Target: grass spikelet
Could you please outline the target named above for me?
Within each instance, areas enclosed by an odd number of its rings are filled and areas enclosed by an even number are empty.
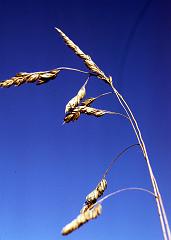
[[[61,70],[56,69],[52,70],[43,72],[35,72],[31,73],[23,72],[18,73],[13,77],[10,79],[0,82],[0,87],[5,88],[6,88],[10,87],[14,85],[15,86],[20,86],[21,84],[28,83],[36,83],[38,85],[46,83],[51,80],[56,78],[56,77],[60,71]]]
[[[67,113],[71,110],[75,108],[75,107],[79,105],[80,101],[84,98],[86,94],[86,90],[85,88],[89,79],[89,76],[88,78],[84,84],[78,92],[76,96],[71,99],[67,104],[65,109],[65,113]]]
[[[100,117],[106,114],[106,113],[110,113],[107,111],[98,109],[90,107],[84,106],[86,107],[82,107],[82,109],[80,106],[80,112],[88,115],[92,115],[98,117]]]
[[[107,187],[107,182],[105,178],[103,178],[99,183],[95,189],[90,193],[86,196],[86,200],[85,205],[91,205],[95,203],[96,203],[97,199],[102,196],[104,192]]]
[[[86,99],[83,101],[81,103],[82,106],[87,106],[88,107],[96,100],[101,97],[112,93],[110,92],[106,92],[108,93],[104,93],[98,96],[93,98],[93,97]]]
[[[80,111],[74,111],[66,115],[64,119],[64,123],[67,123],[78,120],[78,118],[79,118],[81,114]]]
[[[84,213],[88,210],[92,209],[94,205],[95,204],[84,204],[81,210],[80,209],[80,214]]]
[[[104,73],[92,60],[90,56],[85,54],[78,46],[65,35],[60,29],[56,28],[55,28],[59,33],[64,41],[68,47],[72,49],[76,55],[80,57],[83,61],[87,68],[99,78],[103,80],[107,83],[111,85],[112,81],[111,77],[107,77]]]
[[[77,216],[78,217],[64,227],[62,230],[62,235],[67,235],[69,234],[80,227],[81,226],[87,222],[98,217],[101,214],[102,208],[101,204],[97,204],[97,205],[92,208],[93,209],[88,210],[81,214]]]
[[[82,106],[87,106],[88,107],[97,99],[92,97],[87,99],[86,99],[83,101],[81,103]]]
[[[78,119],[82,113],[83,114],[92,115],[96,117],[100,117],[105,115],[106,114],[119,115],[123,117],[128,119],[129,121],[129,118],[123,114],[115,112],[113,112],[105,110],[98,109],[90,107],[88,107],[84,105],[83,106],[79,106],[74,108],[71,112],[66,115],[64,119],[64,123],[68,123],[72,121],[78,120]]]
[[[81,116],[80,115],[84,113],[84,114],[91,115],[98,117],[100,117],[107,113],[111,113],[110,112],[103,110],[101,110],[89,107],[83,106],[80,106],[76,107],[70,112],[66,115],[64,119],[64,123],[68,123],[72,121],[79,120],[77,119]]]

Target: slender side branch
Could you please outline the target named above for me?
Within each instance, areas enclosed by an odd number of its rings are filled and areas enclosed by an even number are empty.
[[[126,191],[130,191],[134,190],[137,191],[141,191],[146,192],[152,195],[156,198],[158,197],[151,191],[147,189],[138,187],[128,187],[130,188],[126,188],[120,189],[107,195],[98,201],[97,202],[96,204],[101,203],[105,200],[112,196],[114,196],[122,192]]]
[[[136,146],[140,146],[140,144],[136,143],[138,144],[133,144],[129,146],[123,150],[110,162],[109,166],[105,172],[103,176],[104,179],[106,177],[108,173],[111,169],[116,161],[125,153],[131,148],[135,147]]]
[[[163,234],[164,239],[167,240],[171,240],[170,228],[169,227],[167,217],[164,208],[162,200],[157,183],[152,170],[151,166],[146,149],[141,133],[140,128],[139,130],[138,124],[130,108],[126,102],[123,97],[116,89],[113,85],[112,83],[111,86],[118,99],[118,100],[125,111],[130,120],[130,122],[132,126],[137,138],[140,145],[145,159],[148,167],[149,173],[154,191],[155,195],[159,197],[156,198],[156,202],[159,216]]]
[[[56,69],[61,70],[67,70],[74,71],[82,73],[87,74],[94,76],[97,76],[95,74],[85,71],[79,69],[67,67],[59,67]]]

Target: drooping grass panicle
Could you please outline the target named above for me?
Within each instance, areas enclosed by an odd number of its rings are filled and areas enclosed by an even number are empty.
[[[10,87],[14,85],[15,86],[20,86],[21,84],[28,83],[36,83],[38,85],[46,83],[51,80],[55,79],[58,74],[59,74],[60,70],[56,69],[53,69],[55,70],[36,72],[30,73],[26,72],[22,72],[18,73],[13,77],[7,80],[0,82],[0,87],[5,88],[6,88]]]
[[[87,222],[98,217],[101,213],[102,212],[102,208],[101,204],[97,204],[97,205],[93,207],[94,208],[88,210],[83,213],[79,214],[74,220],[65,226],[62,230],[62,235],[67,235],[69,234],[80,227],[81,226]]]
[[[106,83],[111,84],[112,79],[110,78],[112,77],[107,77],[104,73],[92,60],[90,56],[85,54],[77,45],[66,36],[64,32],[62,32],[59,28],[55,28],[59,33],[64,41],[68,47],[72,49],[76,55],[80,57],[83,61],[87,68],[99,78],[105,81]]]
[[[83,86],[81,87],[76,96],[71,99],[67,104],[65,109],[65,113],[68,113],[69,112],[77,106],[78,106],[81,100],[85,97],[86,93],[86,88],[85,88],[87,84],[90,77],[91,76],[89,76]]]

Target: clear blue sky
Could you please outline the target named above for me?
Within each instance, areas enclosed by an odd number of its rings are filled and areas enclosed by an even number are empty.
[[[143,134],[153,169],[160,187],[169,221],[171,222],[171,155],[170,151],[171,135],[171,120],[170,101],[171,86],[170,82],[171,74],[171,2],[167,0],[160,1],[149,0],[81,1],[16,1],[0,0],[0,80],[4,80],[14,76],[17,72],[26,71],[30,72],[48,70],[61,66],[74,67],[86,70],[82,62],[65,45],[53,27],[59,27],[89,55],[108,74],[113,76],[114,83],[133,109]],[[62,72],[56,80],[42,86],[24,85],[18,88],[0,89],[1,114],[0,125],[0,240],[59,240],[64,238],[60,233],[63,226],[77,216],[86,196],[97,184],[112,158],[125,147],[136,142],[135,136],[127,121],[119,117],[107,116],[97,119],[90,116],[82,116],[77,122],[62,126],[65,105],[74,96],[85,80],[85,76],[79,73]],[[87,224],[66,238],[72,240],[103,239],[132,240],[162,240],[162,235],[155,200],[148,194],[141,192],[126,192],[105,201],[103,205],[103,214],[97,220]],[[117,162],[108,176],[108,187],[106,194],[124,187],[142,187],[152,189],[146,165],[139,148],[133,148]],[[109,91],[109,87],[99,79],[91,78],[87,88],[87,97],[94,96]],[[123,112],[115,97],[111,95],[97,101],[94,106],[98,108]]]

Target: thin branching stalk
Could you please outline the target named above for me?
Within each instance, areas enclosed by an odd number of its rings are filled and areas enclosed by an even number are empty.
[[[153,197],[157,197],[153,192],[147,189],[138,187],[129,187],[121,189],[120,189],[109,194],[105,196],[98,201],[97,202],[96,204],[101,203],[105,200],[111,197],[112,196],[114,196],[122,192],[127,191],[134,191],[132,190],[137,191],[141,191],[149,193],[149,194],[155,196]]]
[[[129,116],[128,118],[127,116],[123,114],[118,112],[106,111],[106,113],[114,115],[118,115],[125,118],[129,120]]]
[[[156,200],[159,216],[163,233],[163,236],[165,240],[171,240],[170,233],[170,231],[166,214],[164,209],[162,200],[157,183],[153,173],[152,169],[148,156],[144,142],[137,122],[130,108],[127,103],[124,99],[122,95],[117,91],[115,87],[114,87],[112,83],[111,86],[115,94],[130,120],[130,122],[137,137],[138,141],[140,145],[149,170],[150,177],[154,191],[156,198],[155,197]]]
[[[131,148],[138,146],[140,146],[140,144],[136,143],[137,144],[133,144],[129,146],[123,150],[113,159],[112,160],[109,165],[109,166],[106,170],[103,176],[104,179],[112,168],[115,162],[125,153]]]
[[[169,240],[171,239],[171,234],[168,221],[167,217],[163,203],[162,198],[160,194],[160,192],[158,188],[158,184],[157,186],[156,181],[154,178],[154,182],[155,182],[159,197],[161,199],[160,203],[162,210],[165,223],[166,227],[166,228],[168,235]]]
[[[56,69],[61,70],[65,70],[74,71],[86,74],[91,75],[95,75],[89,72],[78,69],[74,68],[66,67],[59,67]]]
[[[105,200],[112,196],[114,196],[122,192],[127,191],[137,190],[146,192],[152,195],[156,198],[158,198],[158,196],[154,193],[147,189],[135,187],[132,187],[128,188],[120,189],[107,195],[98,201],[97,202],[96,204],[100,204]],[[165,228],[164,221],[162,220],[161,222],[163,233],[164,240],[165,238],[166,240],[170,238],[169,237],[171,236],[167,235]]]

